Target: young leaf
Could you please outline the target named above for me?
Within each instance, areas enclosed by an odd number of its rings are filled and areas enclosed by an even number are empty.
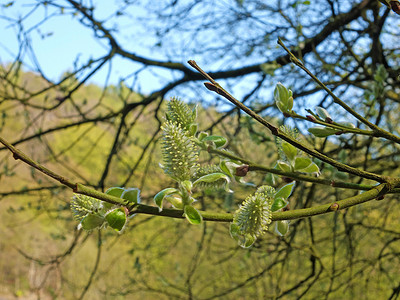
[[[289,229],[289,222],[287,220],[283,220],[281,221],[276,221],[273,227],[273,232],[278,235],[281,236],[285,236]]]
[[[295,184],[295,182],[293,182],[286,185],[285,185],[281,188],[275,193],[274,198],[275,199],[281,198],[286,199],[290,196],[294,188]]]
[[[185,180],[185,181],[180,182],[180,184],[184,190],[185,190],[190,193],[191,193],[193,187],[193,183],[189,180]]]
[[[98,215],[99,214],[89,214],[81,220],[81,225],[83,229],[88,231],[92,230],[96,228],[100,228],[104,221],[104,219],[103,217]]]
[[[198,135],[198,139],[199,141],[203,141],[205,137],[206,138],[208,135],[208,133],[204,132],[200,132]]]
[[[271,207],[271,210],[272,212],[277,211],[287,206],[288,202],[289,201],[286,201],[282,198],[276,198],[274,201],[274,202]]]
[[[211,136],[207,136],[202,139],[202,141],[209,141],[214,143],[217,148],[223,147],[227,142],[227,139],[225,137],[212,135]]]
[[[306,168],[301,170],[301,172],[310,173],[315,173],[319,174],[320,171],[318,166],[313,162]]]
[[[239,226],[238,225],[234,223],[230,223],[230,227],[229,231],[232,238],[235,238],[233,239],[238,240],[238,236],[241,235]]]
[[[329,118],[329,119],[333,120],[332,119],[328,112],[323,108],[318,106],[317,108],[316,106],[316,111],[318,116],[323,120],[325,121],[325,120]]]
[[[255,242],[256,238],[249,234],[242,234],[240,230],[239,226],[234,223],[232,223],[231,222],[229,231],[232,238],[238,242],[238,245],[244,248],[248,248]]]
[[[164,198],[164,199],[169,202],[170,202],[172,206],[178,209],[183,209],[184,205],[183,206],[182,198],[180,196],[176,195],[169,195]]]
[[[228,183],[230,182],[230,177],[223,173],[212,173],[203,176],[194,181],[193,186],[194,186],[202,182],[209,183],[210,183],[223,179]]]
[[[291,166],[287,163],[283,161],[278,161],[277,163],[280,169],[285,172],[291,172],[292,170],[291,171]]]
[[[294,159],[297,154],[297,148],[287,142],[282,142],[281,145],[282,150],[288,159],[291,161]]]
[[[301,170],[308,167],[312,162],[310,158],[304,157],[296,157],[295,162],[295,163],[294,167],[295,171]]]
[[[126,214],[124,209],[123,208],[119,208],[113,210],[106,215],[105,218],[110,227],[116,230],[117,231],[121,231],[124,226],[126,222]]]
[[[184,214],[186,218],[189,222],[190,223],[194,225],[198,225],[202,223],[202,217],[199,211],[192,206],[190,205],[186,205],[184,208]]]
[[[233,177],[233,174],[228,166],[226,161],[225,160],[221,160],[219,166],[222,171],[230,177]]]
[[[124,188],[120,187],[112,187],[108,189],[105,192],[106,194],[120,198],[122,194],[125,190]]]
[[[137,188],[129,188],[131,189],[127,189],[122,193],[121,198],[124,199],[128,200],[131,203],[140,203],[140,190]]]
[[[191,124],[189,128],[189,131],[188,131],[190,135],[191,136],[195,136],[196,132],[197,134],[198,125],[196,124]]]
[[[292,91],[287,89],[287,88],[280,83],[278,83],[275,88],[274,93],[274,99],[276,104],[281,112],[287,112],[291,110],[293,106],[293,102]]]
[[[252,246],[256,240],[256,237],[253,236],[249,234],[242,235],[244,236],[239,237],[238,242],[239,246],[241,246],[243,248],[248,248]]]
[[[308,129],[308,131],[312,134],[317,137],[321,137],[321,138],[329,136],[334,134],[338,132],[338,130],[331,128],[327,127],[323,127],[317,126],[319,127],[313,127]]]
[[[153,199],[155,203],[159,208],[159,211],[162,211],[162,204],[165,197],[172,194],[178,194],[179,192],[177,189],[173,188],[167,188],[159,192],[155,195]]]

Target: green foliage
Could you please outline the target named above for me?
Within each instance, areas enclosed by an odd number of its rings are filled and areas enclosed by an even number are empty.
[[[71,210],[75,219],[80,221],[79,228],[89,231],[96,229],[100,229],[109,226],[117,231],[121,231],[125,226],[127,222],[127,218],[129,211],[125,208],[121,207],[84,195],[74,194],[71,201]],[[136,188],[128,188],[112,187],[107,190],[106,194],[114,196],[126,200],[126,205],[129,206],[140,203],[140,190]]]
[[[293,99],[292,92],[289,88],[289,90],[284,86],[280,83],[278,83],[275,88],[274,93],[274,99],[277,106],[279,110],[283,113],[290,113],[293,107]]]
[[[277,162],[277,167],[283,171],[288,172],[294,172],[313,173],[319,175],[319,168],[310,158],[302,156],[305,155],[295,147],[282,139],[277,137],[276,142],[280,158]],[[298,140],[299,138],[299,134],[297,130],[292,128],[288,126],[281,126],[280,130],[293,139]]]

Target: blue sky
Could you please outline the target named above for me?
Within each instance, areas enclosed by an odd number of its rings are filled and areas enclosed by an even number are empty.
[[[55,80],[59,79],[64,72],[73,70],[73,65],[79,55],[78,65],[85,62],[90,58],[95,59],[107,54],[106,46],[107,41],[95,38],[92,30],[79,23],[79,16],[75,17],[67,13],[61,14],[61,10],[50,7],[46,10],[42,7],[33,12],[24,22],[25,30],[40,22],[49,14],[55,13],[59,15],[48,20],[38,28],[30,31],[31,45],[35,52],[37,61],[48,78]],[[16,20],[27,14],[35,7],[31,6],[34,1],[18,0],[11,7],[0,7],[0,30],[1,34],[0,47],[0,63],[4,64],[14,60],[18,52],[19,46],[17,39],[17,26],[10,26],[9,18]],[[110,75],[109,83],[117,84],[121,76],[125,76],[142,66],[117,57],[113,59],[112,71]],[[101,20],[107,18],[116,8],[114,1],[99,1],[100,5],[96,5],[96,18]],[[157,57],[156,53],[149,53],[148,48],[133,41],[129,41],[129,50],[143,56]],[[154,91],[154,76],[146,71],[141,74],[141,83],[152,82],[152,86],[141,84],[141,92]],[[91,78],[91,82],[101,85],[104,85],[108,70],[107,65]],[[25,50],[23,59],[28,69],[34,68],[34,60],[29,52]],[[127,18],[120,18],[117,25],[122,28],[128,28],[132,26]],[[138,14],[145,13],[136,9],[134,13]],[[130,35],[125,35],[128,40]],[[124,45],[125,49],[127,44],[125,41]],[[121,40],[125,37],[121,35]]]

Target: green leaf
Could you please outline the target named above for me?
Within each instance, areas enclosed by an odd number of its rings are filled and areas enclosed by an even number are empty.
[[[283,102],[279,101],[277,102],[276,103],[276,104],[278,108],[282,113],[287,112],[287,107]]]
[[[113,210],[106,215],[105,218],[110,227],[111,227],[117,231],[121,231],[125,224],[127,219],[126,214],[124,208],[119,208]]]
[[[159,192],[155,195],[153,201],[154,199],[155,204],[159,207],[159,211],[162,211],[162,204],[165,197],[172,194],[178,194],[179,192],[177,189],[173,188],[167,188]]]
[[[338,132],[338,130],[331,128],[327,127],[323,127],[317,126],[319,127],[313,127],[308,129],[308,131],[312,134],[317,137],[326,137],[334,134]]]
[[[238,241],[239,236],[241,235],[239,226],[238,225],[234,223],[230,223],[230,228],[229,230],[231,237],[237,241]]]
[[[196,132],[197,134],[198,125],[196,124],[191,124],[189,128],[189,132],[190,136],[195,136]]]
[[[288,183],[290,184],[285,185],[281,188],[275,193],[274,198],[275,199],[281,198],[286,199],[290,196],[294,188],[295,184],[295,182]]]
[[[313,162],[306,168],[301,170],[302,172],[309,173],[318,173],[318,175],[320,171],[318,166]]]
[[[203,176],[194,181],[193,186],[194,186],[200,183],[200,182],[211,183],[219,180],[222,179],[226,180],[227,183],[231,182],[230,181],[230,177],[223,173],[212,173]]]
[[[184,214],[186,218],[189,222],[190,223],[194,225],[198,225],[202,223],[202,217],[199,211],[192,206],[190,205],[186,205],[184,208]]]
[[[294,159],[297,154],[297,148],[287,142],[282,142],[281,145],[282,150],[288,159],[291,161]]]
[[[287,89],[284,85],[279,82],[280,83],[277,83],[275,88],[274,91],[274,100],[277,102],[281,102],[284,104],[286,104],[287,100],[289,97],[289,93]]]
[[[203,141],[205,137],[206,138],[208,135],[208,133],[204,132],[200,132],[198,135],[198,139],[199,141]]]
[[[227,142],[227,139],[225,137],[212,135],[203,138],[202,141],[210,141],[214,143],[217,148],[223,147]]]
[[[122,193],[121,198],[126,200],[130,202],[131,203],[140,203],[140,189],[136,188],[129,188],[131,189],[127,189]]]
[[[225,160],[221,160],[219,166],[222,171],[230,177],[233,177],[233,175]]]
[[[185,180],[185,181],[180,182],[180,184],[187,192],[191,193],[193,187],[193,183],[189,180]]]
[[[89,214],[81,220],[81,225],[83,229],[88,231],[92,230],[96,228],[100,228],[104,221],[104,219],[103,217],[98,215],[99,214]]]
[[[281,221],[276,221],[273,226],[273,232],[278,235],[281,236],[282,236],[286,235],[289,230],[289,223],[287,220],[283,220]]]
[[[288,106],[288,111],[291,111],[293,107],[293,99],[292,92],[293,91],[289,90],[289,94],[290,96],[288,100],[288,104],[287,108]]]
[[[271,210],[272,212],[277,211],[287,206],[288,205],[288,201],[287,201],[282,198],[277,198],[276,200],[275,198],[273,205],[272,203]]]
[[[176,195],[169,195],[164,198],[164,199],[170,203],[171,203],[172,206],[178,209],[183,209],[184,205],[183,206],[182,198],[180,196]]]
[[[280,169],[285,172],[291,172],[292,170],[291,171],[291,166],[287,163],[283,161],[278,161],[277,163]]]
[[[108,189],[107,189],[105,193],[109,195],[114,196],[120,198],[121,198],[122,193],[126,190],[125,189],[121,187],[112,187]]]
[[[325,121],[328,118],[332,120],[332,119],[328,112],[323,108],[318,106],[317,108],[316,106],[316,112],[319,117],[323,120]]]
[[[310,158],[304,157],[296,157],[295,162],[294,168],[296,171],[301,170],[308,167],[312,162]]]
[[[252,246],[256,240],[256,237],[254,237],[248,234],[245,234],[245,235],[240,238],[239,237],[238,244],[243,248],[248,248]]]
[[[264,180],[269,184],[267,185],[274,186],[276,183],[276,175],[275,175],[271,173],[267,173]]]
[[[238,245],[244,248],[248,248],[252,246],[256,240],[257,239],[249,234],[242,234],[239,228],[239,226],[234,223],[232,223],[231,222],[229,231],[232,238],[238,242]]]

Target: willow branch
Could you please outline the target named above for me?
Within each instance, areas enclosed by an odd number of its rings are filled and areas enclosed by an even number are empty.
[[[76,193],[87,195],[106,202],[127,207],[131,214],[138,213],[184,219],[184,210],[170,209],[164,209],[160,212],[158,207],[140,204],[133,204],[128,202],[124,199],[118,198],[101,192],[72,181],[52,171],[36,162],[2,138],[0,136],[0,142],[13,153],[13,157],[22,161],[46,175],[56,180],[62,184],[70,188]],[[332,203],[309,208],[295,210],[282,212],[276,212],[272,214],[272,220],[298,219],[326,213],[346,208],[363,203],[384,195],[393,187],[389,184],[381,184],[365,192],[356,196],[344,199],[340,201]],[[233,214],[201,211],[204,221],[227,222],[232,222],[233,218]]]
[[[208,149],[208,152],[222,157],[229,158],[234,160],[239,161],[249,166],[249,171],[260,171],[266,173],[270,173],[290,178],[295,180],[314,183],[318,184],[331,186],[337,188],[342,188],[360,190],[369,190],[375,186],[371,185],[353,183],[349,183],[343,181],[319,178],[297,172],[286,172],[279,169],[271,168],[258,164],[229,152],[217,149]],[[398,189],[394,189],[393,192]]]
[[[293,63],[304,71],[324,90],[330,95],[335,103],[339,105],[361,122],[367,126],[372,129],[374,137],[382,137],[400,144],[400,137],[393,134],[384,130],[378,126],[372,123],[365,118],[359,114],[338,97],[323,83],[313,74],[311,72],[284,44],[281,39],[278,39],[278,44],[284,48],[286,52],[290,55],[290,59]]]
[[[209,82],[204,83],[206,88],[222,96],[245,112],[254,119],[270,130],[272,134],[286,141],[301,150],[316,158],[317,158],[333,166],[340,171],[346,172],[360,177],[373,180],[382,183],[389,182],[394,186],[399,183],[400,179],[383,176],[355,168],[337,161],[313,149],[288,135],[253,111],[235,98],[229,93],[208,74],[199,67],[195,61],[189,59],[188,63],[206,78]]]
[[[383,195],[388,191],[387,184],[381,184],[365,192],[352,197],[346,198],[342,200],[309,208],[290,210],[282,212],[276,212],[272,213],[272,221],[283,220],[299,219],[332,212],[348,208],[374,199]],[[131,213],[140,213],[164,216],[184,219],[183,210],[171,209],[163,209],[160,213],[157,207],[142,205],[138,205]],[[233,222],[233,214],[227,213],[219,213],[203,211],[200,211],[204,219],[202,220],[220,222]]]

